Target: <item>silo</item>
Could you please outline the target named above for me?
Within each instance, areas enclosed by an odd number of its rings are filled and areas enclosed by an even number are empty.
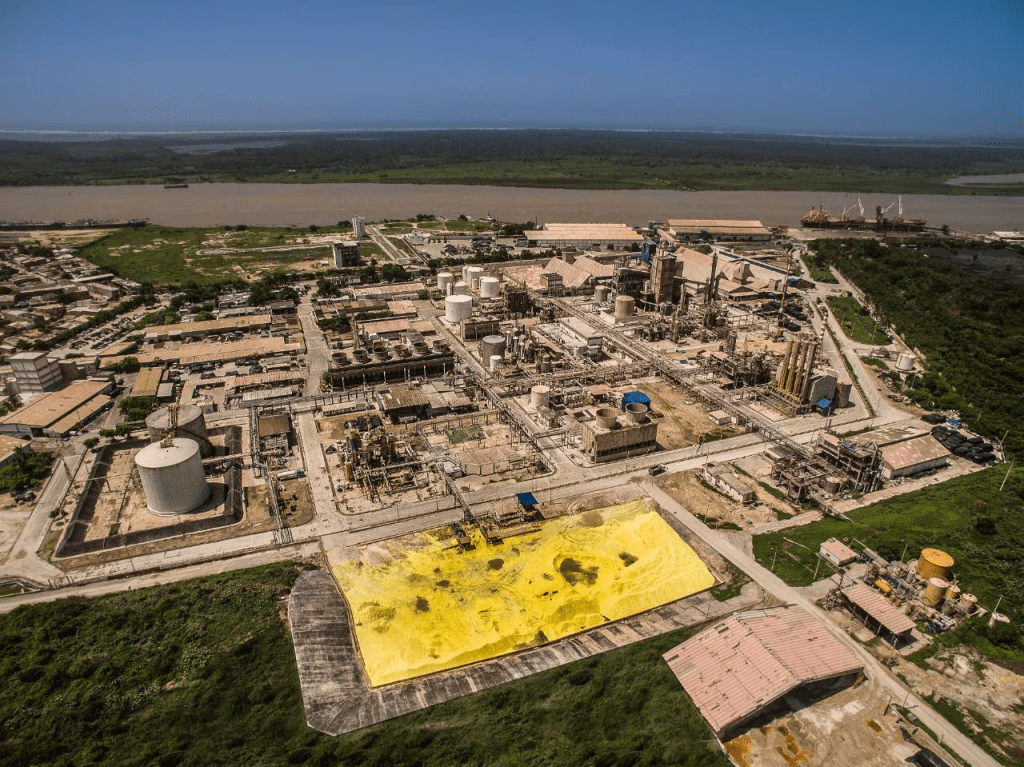
[[[160,442],[154,442],[138,452],[134,458],[143,487],[149,509],[158,515],[174,515],[192,511],[206,502],[210,494],[201,459],[199,445],[191,439],[175,438],[166,446]]]
[[[480,286],[480,281],[484,274],[484,270],[482,267],[472,266],[466,270],[466,280],[471,290],[477,290]]]
[[[599,408],[595,413],[598,427],[605,429],[614,429],[619,411],[614,408]]]
[[[203,412],[201,408],[193,405],[182,405],[178,407],[177,426],[174,436],[190,439],[196,442],[199,446],[203,456],[209,456],[212,452],[212,446],[209,440]],[[162,407],[150,414],[146,419],[146,425],[150,440],[155,442],[164,439],[171,425],[171,407]]]
[[[916,362],[916,358],[914,355],[906,353],[900,353],[897,359],[896,369],[901,372],[909,372],[913,370]]]
[[[550,395],[550,387],[542,385],[538,385],[531,388],[531,405],[538,410],[548,407]]]
[[[948,587],[947,581],[938,577],[930,577],[927,582],[924,595],[921,602],[930,607],[937,607],[945,597]]]
[[[468,319],[472,313],[472,298],[467,295],[453,295],[445,297],[445,319],[451,323],[456,323],[464,319]]]
[[[836,408],[844,408],[849,406],[850,395],[853,387],[853,383],[850,379],[844,378],[837,380],[834,404]]]
[[[461,268],[461,281],[469,283],[469,279],[468,275],[470,267],[468,264],[464,264]]]
[[[486,336],[481,341],[480,346],[481,360],[487,360],[492,356],[504,357],[506,350],[506,339],[504,335],[499,335],[495,334]]]
[[[437,286],[442,294],[446,294],[449,286],[454,282],[454,275],[450,272],[442,272],[437,275]]]
[[[489,360],[489,369],[491,373],[498,373],[503,357],[499,355],[492,355],[488,358]]]
[[[623,295],[616,296],[615,304],[614,317],[617,320],[625,320],[634,315],[635,302],[633,296]]]
[[[954,560],[950,555],[938,549],[926,548],[922,552],[917,564],[917,575],[926,580],[935,577],[947,579],[951,576]]]
[[[500,282],[496,277],[484,276],[480,278],[479,289],[481,298],[495,298],[499,296],[499,290]]]
[[[542,354],[538,363],[538,373],[552,373],[552,361],[551,356],[547,354]]]
[[[460,282],[455,282],[452,286],[451,295],[469,295],[469,288],[467,283],[463,281],[458,281]]]
[[[610,295],[610,287],[602,285],[596,287],[594,295],[596,303],[607,303]]]

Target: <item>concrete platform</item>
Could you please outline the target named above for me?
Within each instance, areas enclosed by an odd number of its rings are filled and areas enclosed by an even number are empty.
[[[293,588],[288,609],[307,722],[311,727],[331,735],[342,734],[610,650],[754,606],[761,600],[761,591],[754,583],[745,584],[739,597],[720,603],[706,592],[677,601],[636,616],[596,628],[568,638],[473,665],[378,688],[371,687],[364,672],[352,627],[349,607],[330,573],[311,570],[300,575]]]

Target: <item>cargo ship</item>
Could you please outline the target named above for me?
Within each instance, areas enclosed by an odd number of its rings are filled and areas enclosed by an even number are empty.
[[[89,219],[70,222],[60,221],[0,221],[0,231],[70,230],[88,229],[131,228],[145,227],[150,221],[144,217],[140,219],[116,220],[99,220]]]
[[[804,228],[817,229],[833,229],[918,232],[925,230],[927,221],[920,219],[906,219],[902,217],[902,202],[900,198],[899,203],[899,216],[887,219],[886,215],[897,203],[893,203],[884,209],[880,206],[876,206],[876,217],[872,219],[863,218],[863,206],[860,206],[860,215],[855,217],[847,217],[846,213],[850,208],[845,209],[840,217],[831,217],[829,211],[822,206],[814,207],[799,220]]]

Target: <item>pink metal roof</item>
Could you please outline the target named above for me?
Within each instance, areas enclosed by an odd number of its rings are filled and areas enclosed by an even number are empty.
[[[738,723],[801,684],[859,671],[863,667],[852,652],[831,635],[814,617],[794,605],[769,610],[751,611],[733,615],[674,648],[663,656],[682,685],[716,733],[720,734],[732,724]]]
[[[820,549],[831,553],[841,564],[857,557],[857,553],[835,538],[831,538],[820,544]]]
[[[903,634],[914,628],[915,624],[898,608],[893,605],[877,591],[865,584],[857,584],[843,592],[847,598],[893,634]]]

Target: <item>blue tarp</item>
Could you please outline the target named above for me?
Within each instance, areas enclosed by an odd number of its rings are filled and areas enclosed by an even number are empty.
[[[624,410],[627,404],[639,403],[644,405],[649,408],[651,403],[650,397],[641,391],[631,391],[625,393],[622,398],[621,407]]]
[[[823,398],[816,403],[816,407],[821,408],[819,409],[826,410],[831,406],[832,402],[831,400]]]
[[[533,494],[529,492],[516,493],[516,497],[520,504],[524,506],[534,506],[538,504],[538,502]]]

